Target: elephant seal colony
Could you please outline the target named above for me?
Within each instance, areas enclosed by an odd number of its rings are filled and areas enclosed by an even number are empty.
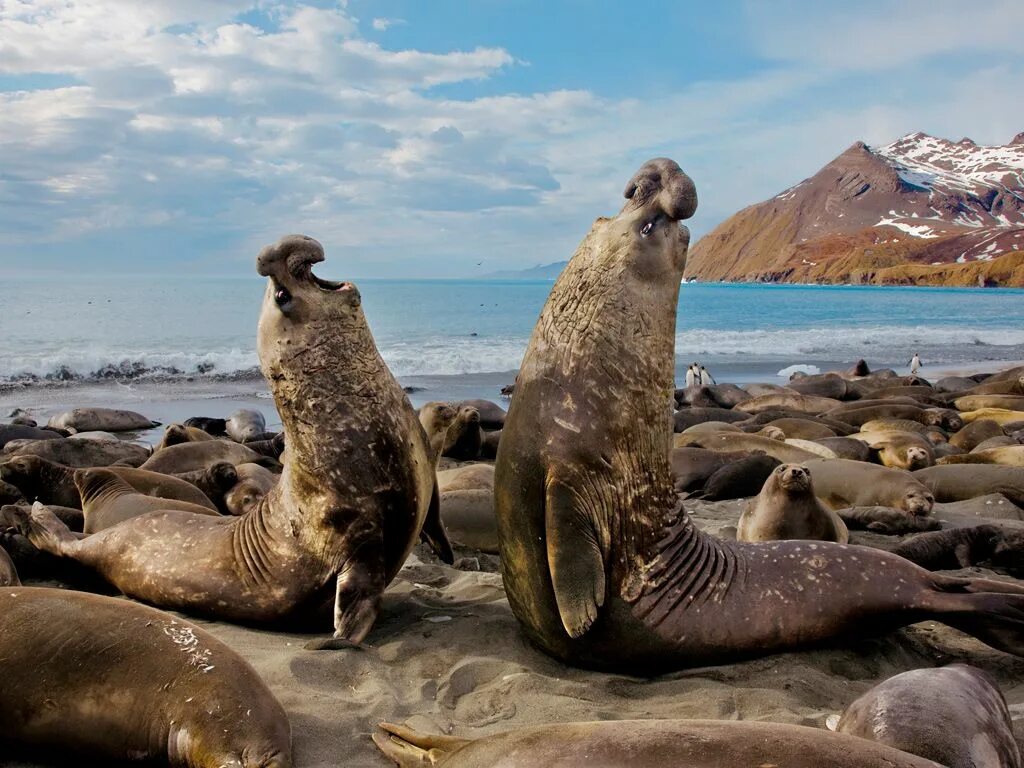
[[[172,417],[155,451],[138,435],[158,422],[134,411],[62,406],[45,431],[48,414],[34,407],[0,428],[0,702],[0,762],[22,768],[66,756],[98,763],[138,760],[178,766],[434,765],[471,768],[502,765],[893,766],[1016,765],[997,687],[1018,707],[1024,678],[1024,588],[1013,579],[1023,572],[1024,496],[1012,413],[1019,412],[1021,369],[930,382],[867,366],[768,383],[674,388],[675,309],[689,235],[679,224],[697,205],[692,183],[671,160],[646,163],[629,183],[621,213],[598,221],[553,289],[531,340],[508,411],[487,399],[427,403],[416,412],[378,354],[354,285],[313,276],[324,250],[310,237],[289,236],[260,253],[257,270],[268,278],[256,337],[260,363],[284,426],[238,402],[211,416]],[[884,712],[887,727],[911,734],[901,744],[825,729],[825,713],[888,697],[885,681],[917,668],[936,677],[918,691],[951,690],[948,702],[923,696]],[[992,676],[985,687],[932,666],[967,661]],[[767,543],[719,539],[732,525]],[[123,592],[120,599],[55,588]],[[201,627],[159,608],[202,617]],[[644,677],[685,666],[689,671],[651,680]]]
[[[310,237],[290,236],[263,250],[257,259],[258,272],[269,278],[259,322],[258,345],[261,367],[273,393],[285,427],[286,463],[281,479],[249,515],[226,519],[180,511],[151,511],[83,539],[75,538],[57,518],[37,504],[25,524],[27,537],[40,550],[90,567],[127,595],[161,607],[242,623],[273,624],[316,612],[334,596],[334,638],[355,643],[363,639],[375,621],[383,591],[402,565],[420,534],[435,487],[434,466],[429,457],[427,439],[406,397],[380,358],[362,312],[359,292],[352,283],[323,281],[311,273],[311,266],[325,259],[321,245]],[[194,462],[161,461],[162,454],[216,445],[218,440],[174,445],[154,455],[144,468],[180,471]]]

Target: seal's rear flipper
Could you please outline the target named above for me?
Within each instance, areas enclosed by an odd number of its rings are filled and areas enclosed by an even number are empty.
[[[434,765],[439,764],[452,753],[470,743],[469,740],[445,736],[420,734],[408,728],[388,723],[380,723],[379,727],[385,732],[372,734],[373,741],[384,754],[401,768],[407,768],[411,766]]]
[[[590,511],[585,509],[578,494],[571,487],[549,477],[546,490],[545,523],[547,538],[547,558],[556,600],[563,626],[570,637],[579,638],[591,627],[605,601],[606,585],[605,562],[602,547],[603,539]]]
[[[420,533],[420,538],[429,545],[438,557],[445,563],[449,565],[454,564],[455,559],[451,543],[442,522],[440,514],[440,498],[436,480],[435,482],[432,497],[423,526]]]
[[[934,618],[973,636],[994,648],[1024,658],[1024,587],[1013,583],[981,579],[947,579],[938,586],[944,593],[940,599],[944,604],[951,600],[957,601],[951,609],[940,612]]]

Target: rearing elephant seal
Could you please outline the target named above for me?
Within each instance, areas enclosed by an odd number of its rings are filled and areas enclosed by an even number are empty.
[[[79,765],[100,765],[145,760],[181,768],[291,768],[290,728],[285,711],[249,664],[202,628],[163,612],[124,600],[58,589],[18,588],[0,591],[0,615],[4,616],[0,644],[0,740],[6,754],[12,746],[32,751],[57,750],[73,756]]]
[[[748,542],[758,542],[799,539],[837,542],[843,544],[848,543],[849,535],[846,525],[836,513],[823,505],[814,494],[811,474],[806,467],[792,464],[784,464],[779,466],[768,476],[760,493],[741,514],[737,530],[737,540]]]
[[[941,768],[938,764],[867,740],[802,726],[746,721],[676,720],[628,720],[532,726],[473,740],[421,734],[408,728],[386,723],[379,724],[383,732],[372,735],[379,749],[401,768],[435,765],[445,768],[575,768],[586,765],[595,768],[632,768],[636,766],[694,768]]]
[[[696,205],[693,184],[672,160],[658,159],[643,166],[626,188],[627,204],[617,216],[596,223],[554,285],[526,351],[498,453],[495,479],[496,507],[504,584],[511,607],[528,635],[540,648],[569,663],[637,673],[703,663],[738,654],[761,654],[831,638],[934,618],[965,630],[998,648],[1024,654],[1024,589],[1014,584],[934,575],[890,553],[829,543],[786,542],[750,544],[718,540],[699,531],[682,509],[674,492],[670,464],[676,310],[689,233],[676,222],[691,215]]]
[[[257,260],[258,271],[269,278],[260,317],[257,347],[262,368],[284,424],[286,434],[285,469],[278,483],[248,516],[227,518],[209,517],[183,512],[157,512],[137,517],[82,540],[75,539],[54,517],[33,509],[27,532],[36,547],[93,568],[128,596],[161,606],[235,622],[271,624],[316,612],[335,595],[335,638],[359,642],[373,625],[385,587],[399,570],[418,538],[434,489],[435,478],[425,435],[408,400],[379,355],[361,307],[360,293],[352,283],[323,281],[311,273],[311,266],[325,258],[321,245],[310,237],[290,236],[263,250]],[[169,448],[164,452],[209,444],[204,442]]]
[[[887,679],[854,701],[840,717],[836,731],[867,739],[938,762],[950,768],[1021,768],[1021,755],[1014,737],[1010,713],[1003,695],[990,676],[981,670],[964,664],[953,664],[942,668],[912,670]]]

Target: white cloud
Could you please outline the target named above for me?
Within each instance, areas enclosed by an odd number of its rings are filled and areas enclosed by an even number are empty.
[[[324,8],[274,2],[175,0],[43,0],[27,3],[0,0],[0,73],[30,79],[39,72],[65,76],[72,85],[0,94],[0,249],[0,260],[23,258],[23,246],[42,241],[67,244],[66,253],[96,254],[84,246],[101,234],[128,239],[151,232],[211,243],[205,255],[212,264],[226,256],[245,264],[261,245],[285,232],[307,231],[333,248],[343,247],[348,274],[464,274],[481,259],[491,268],[567,257],[594,216],[614,210],[624,181],[646,157],[665,154],[678,159],[697,181],[702,201],[694,228],[703,232],[740,207],[771,196],[819,167],[858,137],[874,143],[916,129],[1003,142],[1024,126],[1024,106],[1005,95],[1024,91],[1023,73],[1011,64],[902,83],[872,83],[861,92],[837,89],[834,69],[851,54],[811,40],[797,53],[769,39],[789,21],[784,9],[756,30],[764,50],[787,63],[726,81],[700,82],[647,99],[610,99],[593,89],[508,93],[497,76],[517,64],[509,50],[485,47],[443,52],[396,50],[364,38],[344,5]],[[950,42],[917,46],[916,59],[947,49]],[[371,26],[381,32],[397,19],[376,19]],[[454,91],[442,85],[495,82]]]
[[[374,30],[383,32],[388,30],[390,27],[404,25],[405,23],[404,19],[393,18],[373,18],[371,25]]]

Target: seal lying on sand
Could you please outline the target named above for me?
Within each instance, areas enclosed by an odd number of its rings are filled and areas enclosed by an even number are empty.
[[[10,442],[17,440],[25,440],[59,439],[67,436],[53,430],[41,429],[32,426],[12,424],[0,425],[0,449],[2,449]]]
[[[783,464],[775,468],[766,480],[760,493],[741,514],[737,529],[737,540],[748,542],[758,542],[799,539],[837,542],[844,544],[849,540],[848,530],[840,517],[821,503],[814,494],[811,474],[804,466],[790,464]]]
[[[823,460],[819,459],[804,463],[811,471],[817,496],[834,509],[857,506],[883,506],[900,509],[914,515],[926,515],[931,512],[935,499],[931,491],[911,474],[904,471],[845,459]]]
[[[291,768],[290,724],[282,707],[256,673],[240,656],[200,627],[160,611],[123,600],[63,590],[39,588],[15,588],[0,592],[0,613],[5,619],[0,645],[0,745],[35,751],[48,750],[74,756],[82,764],[105,764],[109,761],[152,760],[183,768]]]
[[[121,463],[136,467],[147,461],[151,453],[151,447],[123,440],[90,440],[67,438],[34,441],[11,452],[10,456],[37,456],[59,464],[75,468],[107,466],[117,463]]]
[[[991,677],[981,670],[964,664],[954,664],[937,669],[917,669],[894,676],[876,686],[852,703],[840,717],[836,731],[869,740],[935,761],[950,768],[1021,768],[1021,755],[1014,737],[1010,713],[1003,695]]]
[[[359,292],[352,283],[323,281],[312,274],[310,266],[324,259],[322,246],[310,238],[292,235],[261,251],[257,270],[269,278],[259,322],[258,349],[261,366],[282,417],[286,434],[285,470],[279,482],[254,511],[244,517],[216,518],[175,511],[150,513],[78,541],[45,510],[33,511],[27,535],[39,549],[88,565],[129,596],[161,606],[235,622],[274,623],[320,611],[334,593],[336,638],[361,641],[374,623],[384,588],[394,577],[419,537],[435,483],[426,437],[407,398],[380,357],[362,311]],[[202,447],[212,443],[194,443],[167,449]]]
[[[913,473],[914,478],[929,488],[939,502],[949,502],[965,500],[978,496],[996,493],[1002,494],[1019,507],[1024,508],[1024,468],[999,465],[983,465],[953,464],[926,468]]]
[[[941,521],[933,517],[927,516],[908,515],[905,511],[883,506],[859,506],[839,509],[835,511],[849,529],[862,529],[881,534],[894,535],[939,530],[942,525]]]
[[[140,493],[131,485],[109,469],[97,468],[75,471],[74,480],[80,494],[84,519],[83,531],[87,534],[92,534],[114,526],[126,520],[151,512],[167,510],[179,510],[193,514],[220,516],[218,512],[207,507],[175,500],[151,497]]]
[[[489,464],[474,464],[438,472],[438,487],[440,494],[440,509],[445,528],[453,541],[458,544],[494,554],[498,553],[497,526],[494,511],[494,467]]]
[[[954,625],[1003,650],[1024,654],[1024,589],[1016,584],[934,575],[892,554],[860,547],[814,542],[741,543],[718,540],[699,531],[682,509],[673,488],[670,466],[676,308],[689,235],[676,222],[691,215],[696,205],[692,181],[669,159],[647,163],[626,187],[627,203],[618,216],[598,220],[554,285],[526,351],[498,453],[495,484],[503,579],[510,606],[533,643],[568,663],[637,673],[703,663],[740,654],[761,654],[827,639],[933,619]]]
[[[275,467],[278,463],[238,443],[220,439],[213,440],[179,443],[156,451],[140,468],[152,471],[170,474],[176,474],[208,468],[219,462],[228,462],[234,465],[249,463],[255,463],[262,466]]]
[[[781,463],[773,457],[765,455],[753,455],[729,463],[716,471],[707,479],[702,491],[692,496],[707,501],[742,498],[758,495],[775,468]]]
[[[425,735],[401,726],[385,723],[379,724],[383,732],[372,735],[376,745],[400,768],[429,765],[445,768],[566,768],[589,765],[601,768],[631,768],[635,766],[695,768],[750,768],[776,766],[795,768],[941,768],[938,764],[867,740],[802,726],[746,721],[674,720],[626,720],[534,726],[515,730],[474,741],[446,736]]]
[[[233,515],[242,515],[247,514],[255,509],[259,502],[278,483],[278,476],[263,467],[250,463],[238,465],[235,469],[238,477],[238,482],[225,494],[224,499],[225,506],[228,512]]]
[[[27,499],[40,501],[45,504],[81,508],[81,497],[75,482],[75,469],[54,463],[36,456],[20,456],[0,463],[0,477],[8,480],[21,489]],[[186,502],[216,510],[212,501],[195,485],[172,476],[129,467],[108,467],[110,471],[131,485],[136,492],[149,496]]]
[[[48,427],[68,430],[77,432],[100,431],[116,432],[146,430],[160,426],[159,422],[154,421],[138,413],[131,411],[102,408],[78,408],[53,417],[48,421]]]
[[[262,413],[251,409],[240,409],[232,414],[225,422],[225,429],[229,437],[240,443],[260,438],[266,431],[266,422]]]
[[[1024,531],[1008,529],[997,525],[984,524],[971,527],[957,528],[919,535],[901,543],[891,551],[929,570],[961,569],[987,563],[997,570],[1003,570],[1019,579],[1024,572]]]

